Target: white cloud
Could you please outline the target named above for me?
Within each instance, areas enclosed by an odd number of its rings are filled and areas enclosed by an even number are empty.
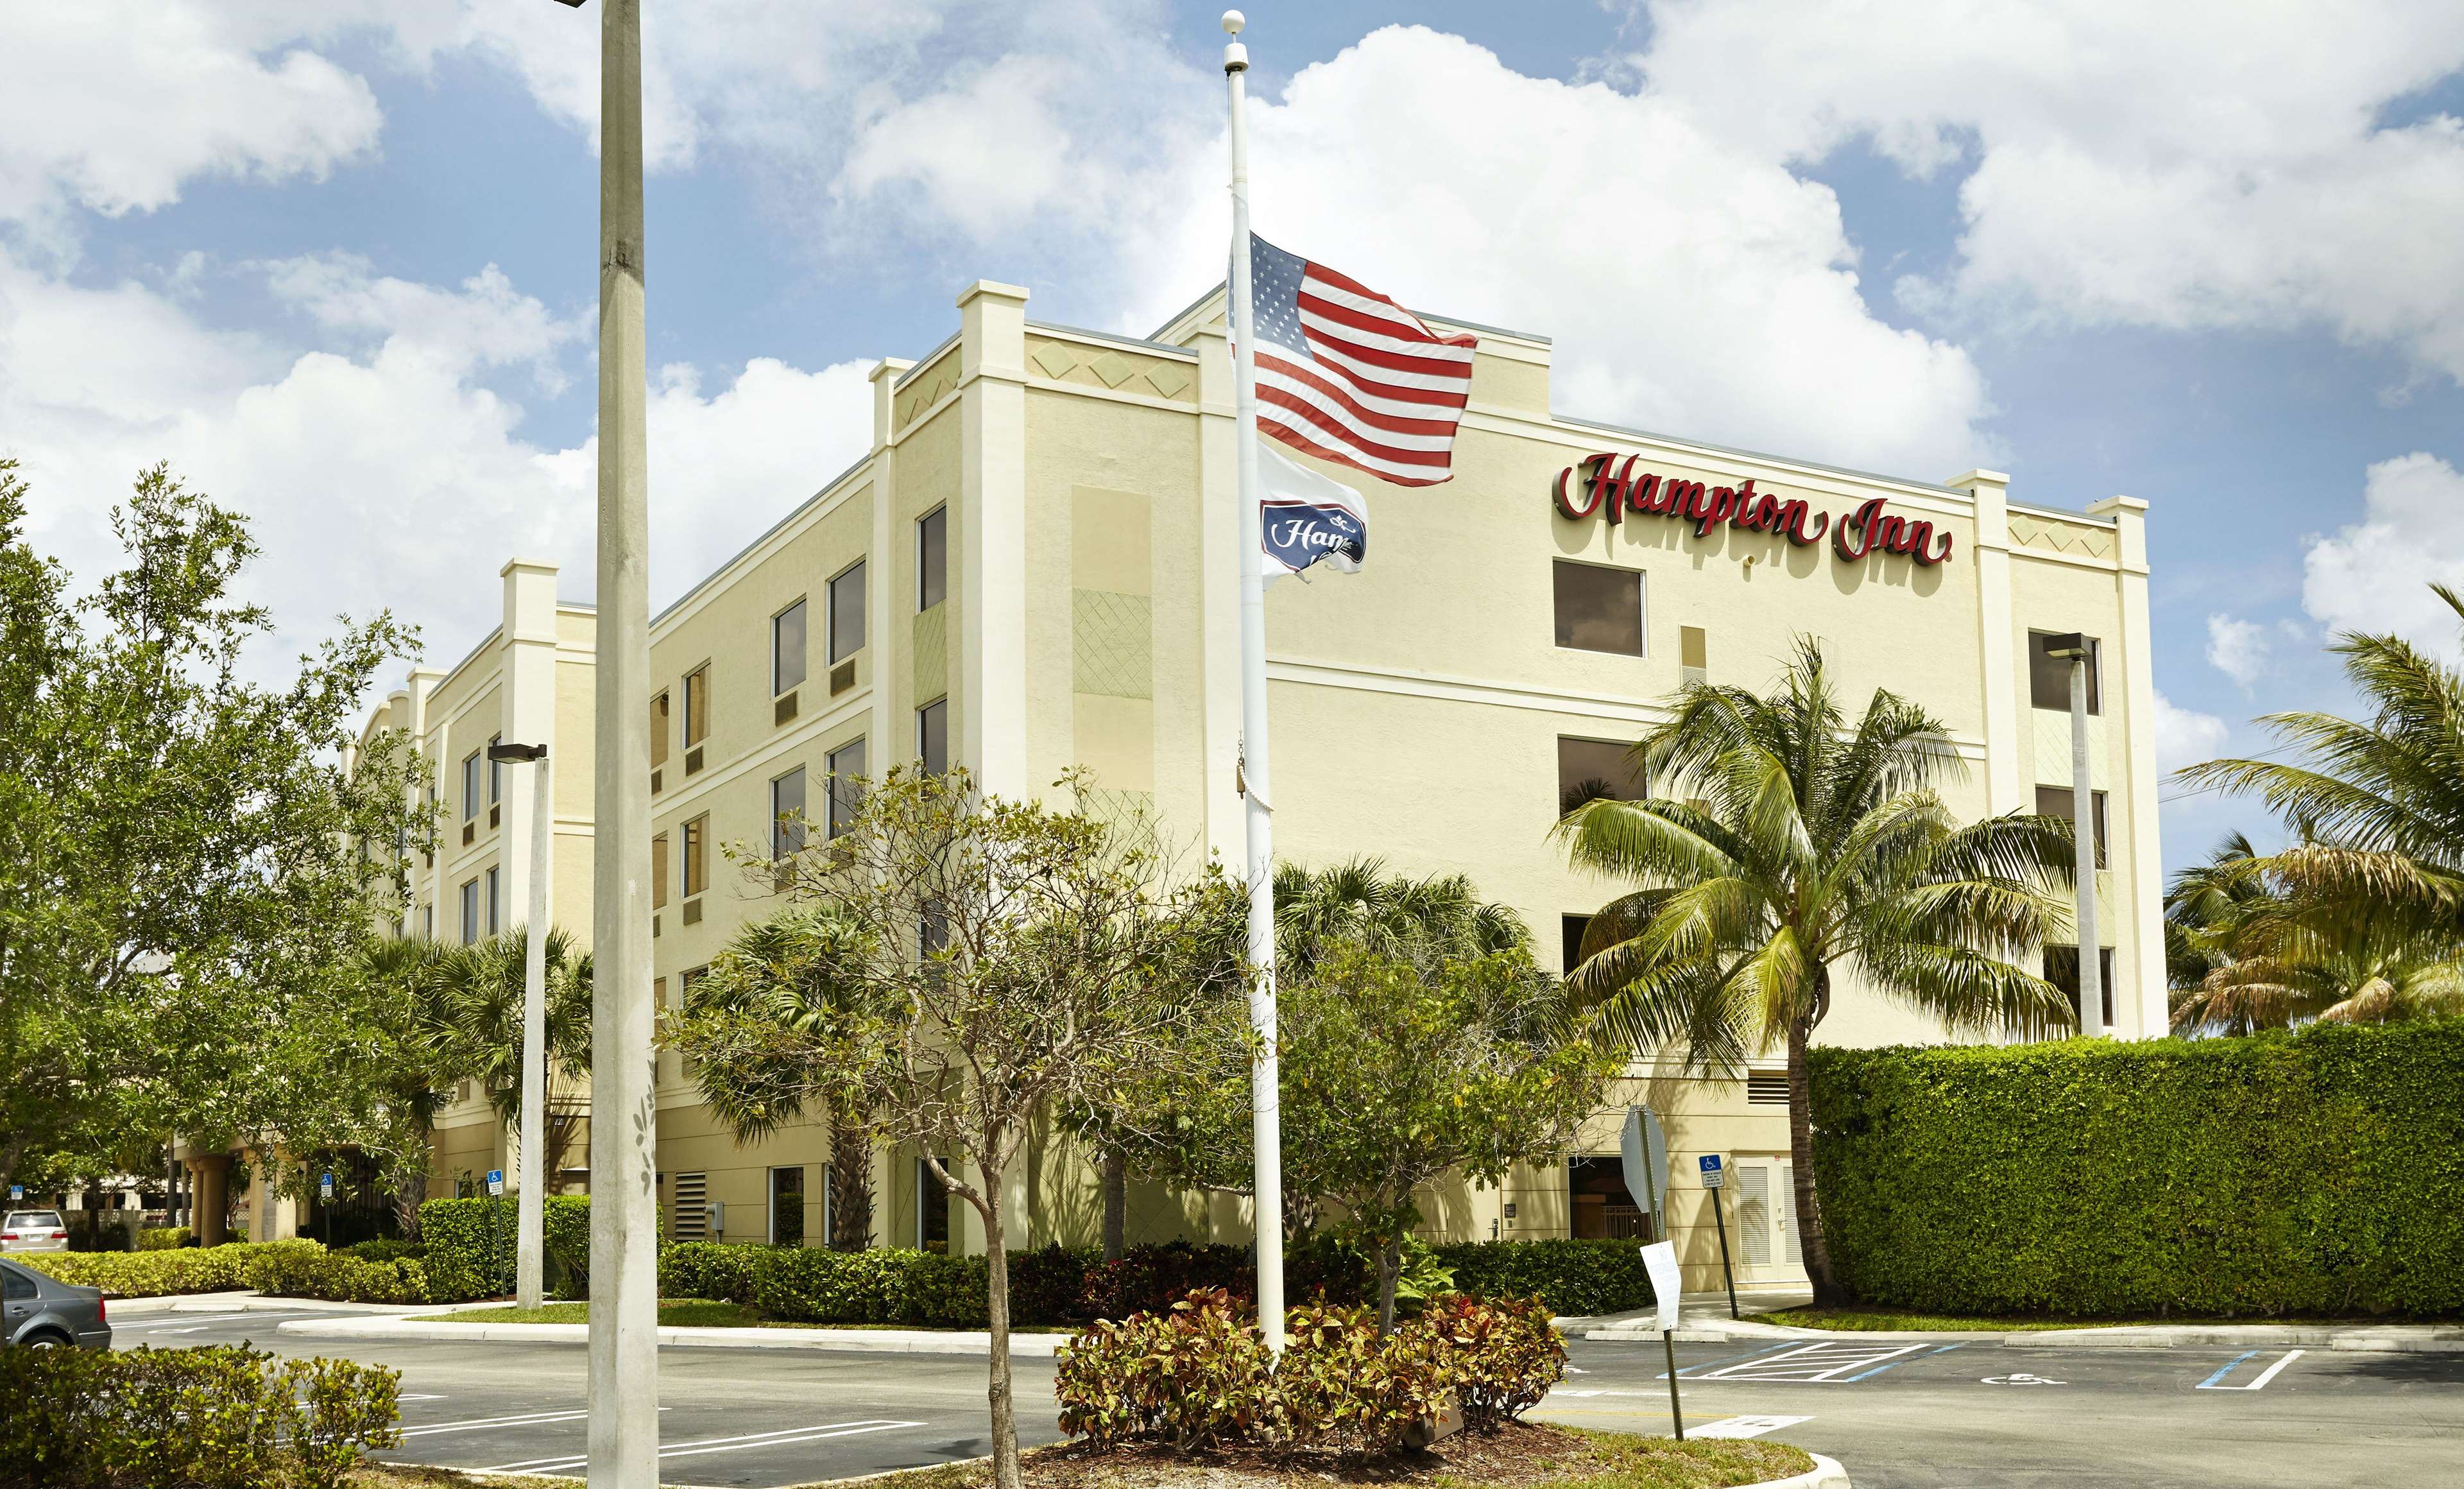
[[[268,180],[320,179],[338,165],[363,157],[373,147],[382,120],[366,82],[301,43],[327,37],[351,18],[346,4],[212,4],[198,0],[149,0],[142,5],[95,2],[68,4],[23,3],[0,7],[0,57],[8,58],[6,86],[0,86],[0,220],[33,221],[57,229],[57,214],[70,205],[107,214],[158,209],[176,199],[186,179],[209,174]]]
[[[2248,691],[2267,670],[2271,659],[2267,628],[2256,622],[2240,619],[2225,613],[2211,613],[2207,619],[2209,641],[2206,653],[2208,661]]]
[[[1990,452],[1974,426],[1989,411],[1981,373],[1961,348],[1881,322],[1865,305],[1834,193],[1705,128],[1692,107],[1673,98],[1523,77],[1473,43],[1417,28],[1387,28],[1294,77],[1282,98],[1251,104],[1253,221],[1261,234],[1354,274],[1410,305],[1555,337],[1553,401],[1561,411],[1847,463],[1945,478]],[[1128,224],[1119,245],[1131,325],[1152,324],[1221,272],[1226,218],[1221,133],[1182,152],[1177,169],[1153,185],[1153,211]]]
[[[2303,609],[2315,619],[2332,628],[2402,634],[2451,658],[2464,656],[2456,614],[2428,588],[2435,582],[2464,590],[2464,473],[2431,454],[2416,453],[2372,464],[2366,469],[2363,521],[2310,542],[2304,564]]]
[[[2160,691],[2155,694],[2155,749],[2159,770],[2169,773],[2184,767],[2217,757],[2225,744],[2229,731],[2226,722],[2218,717],[2177,707]]]
[[[1859,137],[1920,175],[1972,157],[1960,195],[1967,228],[1947,284],[1910,287],[1917,304],[2170,329],[2324,327],[2354,342],[2387,345],[2464,379],[2464,278],[2454,274],[2453,244],[2464,237],[2464,122],[2442,115],[2383,129],[2382,111],[2464,67],[2464,7],[2409,0],[2357,0],[2334,6],[2251,5],[2223,0],[2043,0],[1978,9],[1965,0],[1903,0],[1887,9],[1773,0],[1653,0],[1648,52],[1633,61],[1653,87],[1697,102],[1704,126],[1764,155],[1808,162]]]
[[[358,261],[336,256],[267,266],[267,282],[332,344],[284,348],[199,325],[179,303],[132,283],[96,291],[64,284],[0,257],[0,451],[22,458],[45,541],[89,578],[112,556],[103,516],[140,467],[165,458],[188,483],[249,514],[264,552],[248,582],[275,610],[289,650],[326,631],[331,615],[387,609],[423,627],[430,656],[449,660],[476,639],[476,618],[494,611],[497,565],[516,553],[561,561],[565,594],[590,594],[595,448],[546,449],[522,437],[523,410],[484,385],[494,367],[547,367],[578,334],[490,269],[451,290],[369,276]],[[666,368],[650,398],[656,596],[673,592],[732,553],[861,452],[869,437],[869,368],[853,363],[810,373],[762,358],[707,395],[690,370]]]

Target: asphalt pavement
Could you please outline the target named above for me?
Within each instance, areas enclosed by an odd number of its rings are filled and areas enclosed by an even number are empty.
[[[2455,1445],[2464,1441],[2464,1355],[2232,1348],[2084,1349],[1978,1342],[1941,1344],[1838,1339],[1678,1345],[1679,1382],[1688,1432],[1771,1436],[1840,1458],[1860,1489],[1965,1489],[1969,1486],[2439,1485],[2461,1482]],[[980,1357],[696,1348],[661,1351],[662,1478],[667,1483],[764,1489],[971,1457],[985,1452],[985,1363]],[[273,1325],[297,1313],[135,1317],[117,1325],[121,1347],[252,1341],[277,1353],[344,1355],[402,1370],[406,1442],[389,1458],[467,1468],[577,1474],[584,1443],[585,1353],[580,1345],[329,1342],[276,1337]],[[1659,1342],[1572,1342],[1570,1375],[1536,1415],[1571,1424],[1653,1433],[1669,1430],[1668,1384]],[[1057,1440],[1048,1361],[1015,1360],[1022,1434],[1029,1444]]]

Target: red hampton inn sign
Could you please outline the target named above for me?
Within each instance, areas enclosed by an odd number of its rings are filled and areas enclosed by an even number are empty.
[[[1751,477],[1734,487],[1636,471],[1641,456],[1595,454],[1561,471],[1553,485],[1554,505],[1567,518],[1579,520],[1599,512],[1612,523],[1620,523],[1629,513],[1692,522],[1698,538],[1723,523],[1748,532],[1783,534],[1796,546],[1817,544],[1828,534],[1838,559],[1853,562],[1880,552],[1905,556],[1925,567],[1940,565],[1951,555],[1953,537],[1928,522],[1886,513],[1884,498],[1870,499],[1835,522],[1831,513],[1813,511],[1806,500],[1758,492]]]

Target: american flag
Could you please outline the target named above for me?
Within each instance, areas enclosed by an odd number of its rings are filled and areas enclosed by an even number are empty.
[[[1431,485],[1449,479],[1452,449],[1470,382],[1476,339],[1468,334],[1442,338],[1408,311],[1347,277],[1251,235],[1251,267],[1259,430],[1302,452],[1347,465],[1399,485]]]

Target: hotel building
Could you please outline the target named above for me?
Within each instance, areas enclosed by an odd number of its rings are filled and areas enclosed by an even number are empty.
[[[1946,792],[1958,813],[2072,810],[2068,666],[2044,656],[2044,636],[2078,632],[2096,639],[2088,746],[2103,866],[2097,879],[2109,1028],[2122,1038],[2167,1029],[2144,501],[2116,496],[2076,512],[2013,500],[2006,476],[1973,470],[1938,484],[1709,446],[1555,413],[1547,339],[1429,317],[1480,339],[1451,483],[1411,491],[1326,466],[1370,502],[1372,557],[1361,574],[1274,585],[1267,605],[1279,853],[1310,865],[1374,853],[1398,873],[1460,872],[1528,920],[1550,962],[1618,886],[1574,874],[1549,834],[1570,791],[1643,792],[1619,752],[1655,723],[1684,678],[1767,685],[1799,635],[1822,640],[1854,699],[1886,685],[1941,717],[1966,772]],[[871,451],[654,618],[650,717],[658,994],[670,1008],[737,926],[779,904],[721,851],[765,845],[785,813],[828,828],[831,777],[874,774],[900,761],[964,764],[992,793],[1038,795],[1073,765],[1091,769],[1104,811],[1137,807],[1194,854],[1243,859],[1235,753],[1240,713],[1232,374],[1219,290],[1141,340],[1030,321],[1024,290],[980,281],[959,296],[957,331],[925,357],[875,368]],[[492,739],[548,744],[554,763],[556,920],[585,938],[590,924],[592,612],[558,599],[554,568],[518,559],[502,567],[502,625],[450,670],[415,670],[366,726],[408,731],[434,766],[439,849],[414,864],[408,933],[466,942],[520,921],[528,872],[530,767],[487,765]],[[1716,1286],[1719,1256],[1694,1158],[1716,1151],[1731,1162],[1726,1218],[1744,1286],[1797,1281],[1778,1051],[1737,1083],[1638,1066],[1570,1163],[1519,1172],[1498,1189],[1442,1189],[1423,1201],[1433,1239],[1634,1233],[1614,1155],[1623,1101],[1647,1098],[1668,1119],[1677,1182],[1671,1226],[1694,1286]],[[821,1235],[826,1138],[812,1125],[740,1147],[708,1116],[673,1053],[660,1056],[657,1167],[670,1234],[742,1240]],[[910,1152],[874,1159],[876,1243],[977,1248],[969,1211],[939,1194]],[[1094,1171],[1053,1136],[1023,1183],[1027,1245],[1092,1241],[1098,1209]],[[1245,1237],[1245,1202],[1132,1186],[1131,1239]],[[506,1139],[481,1100],[465,1098],[443,1118],[431,1193],[507,1163]],[[1850,982],[1818,1035],[1838,1044],[1938,1041],[1937,1026]]]

